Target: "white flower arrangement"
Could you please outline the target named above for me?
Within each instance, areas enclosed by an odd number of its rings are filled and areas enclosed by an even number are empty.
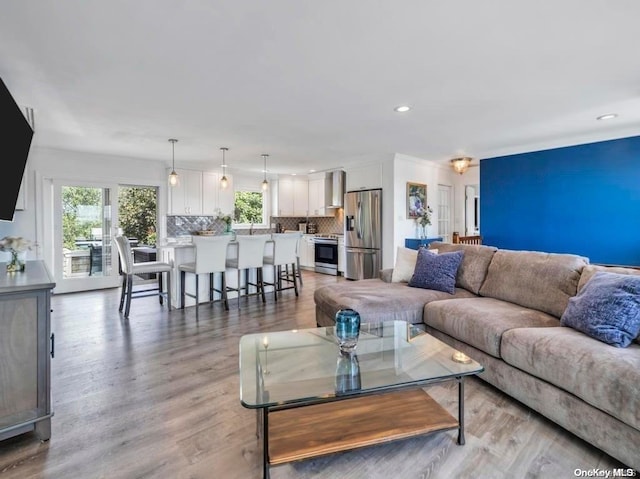
[[[230,214],[222,213],[222,211],[218,208],[216,211],[216,219],[220,220],[226,223],[227,226],[230,226],[232,222],[232,217]]]
[[[431,216],[433,212],[432,208],[428,206],[419,210],[418,215],[415,219],[415,220],[420,226],[425,227],[428,225],[431,225]]]
[[[10,252],[14,254],[26,251],[31,249],[31,242],[21,237],[10,236],[6,236],[0,240],[0,251]]]

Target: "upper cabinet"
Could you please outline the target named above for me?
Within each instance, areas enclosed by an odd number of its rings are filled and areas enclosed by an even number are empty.
[[[335,209],[326,207],[330,199],[331,198],[327,198],[328,191],[326,173],[320,173],[322,174],[309,175],[308,190],[308,202],[309,216],[335,216]]]
[[[234,199],[233,179],[231,175],[227,174],[228,183],[227,187],[223,189],[220,184],[222,174],[214,172],[203,172],[203,179],[202,197],[203,205],[203,214],[208,215],[212,215],[216,214],[218,209],[225,214],[233,214],[234,204]]]
[[[309,182],[305,179],[293,177],[284,177],[272,182],[272,216],[282,216],[305,217],[308,215],[309,205],[308,191],[309,187]]]
[[[382,188],[382,163],[370,163],[372,164],[361,165],[354,167],[345,167],[346,175],[346,191],[352,191],[378,188]]]
[[[178,183],[174,186],[169,186],[169,214],[174,215],[198,215],[202,214],[202,181],[203,175],[201,171],[182,169],[176,169],[178,176]],[[171,173],[169,168],[168,173]]]
[[[231,176],[227,174],[228,184],[226,190],[220,187],[221,174],[214,172],[204,172],[195,170],[177,169],[178,177],[178,185],[169,187],[169,215],[214,215],[218,208],[224,213],[233,213],[234,198],[233,181]]]

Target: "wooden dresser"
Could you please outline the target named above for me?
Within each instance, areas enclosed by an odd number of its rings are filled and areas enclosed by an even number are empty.
[[[50,310],[50,300],[52,289],[56,286],[43,261],[28,261],[24,272],[6,274],[5,263],[0,263],[0,440],[34,430],[41,440],[48,440],[51,435],[51,417],[50,372],[51,358],[54,352],[54,338],[51,333]]]

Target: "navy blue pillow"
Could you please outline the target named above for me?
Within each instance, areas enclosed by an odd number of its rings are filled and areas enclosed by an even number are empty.
[[[407,286],[441,291],[454,294],[457,272],[462,260],[464,252],[458,251],[447,253],[435,254],[426,249],[421,248],[418,252],[416,264],[413,275]]]
[[[601,341],[617,347],[628,347],[640,332],[640,276],[605,272],[597,272],[586,284],[577,296],[570,298],[567,308],[561,318],[561,325],[571,327]]]

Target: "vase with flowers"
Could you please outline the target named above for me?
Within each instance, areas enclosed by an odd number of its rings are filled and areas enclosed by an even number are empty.
[[[30,249],[31,249],[31,243],[23,238],[22,237],[6,236],[0,240],[0,251],[9,252],[11,255],[11,259],[7,263],[6,268],[7,272],[17,272],[24,271],[25,267],[25,262],[21,255],[23,253]]]
[[[422,207],[417,213],[419,213],[415,219],[417,225],[418,231],[418,237],[422,239],[427,237],[427,232],[426,230],[427,226],[431,225],[431,216],[433,212],[432,208],[427,205],[426,207]]]
[[[221,209],[217,209],[216,219],[222,221],[225,225],[225,229],[224,233],[227,234],[231,234],[233,233],[231,225],[232,225],[232,218],[230,214],[222,213]]]

